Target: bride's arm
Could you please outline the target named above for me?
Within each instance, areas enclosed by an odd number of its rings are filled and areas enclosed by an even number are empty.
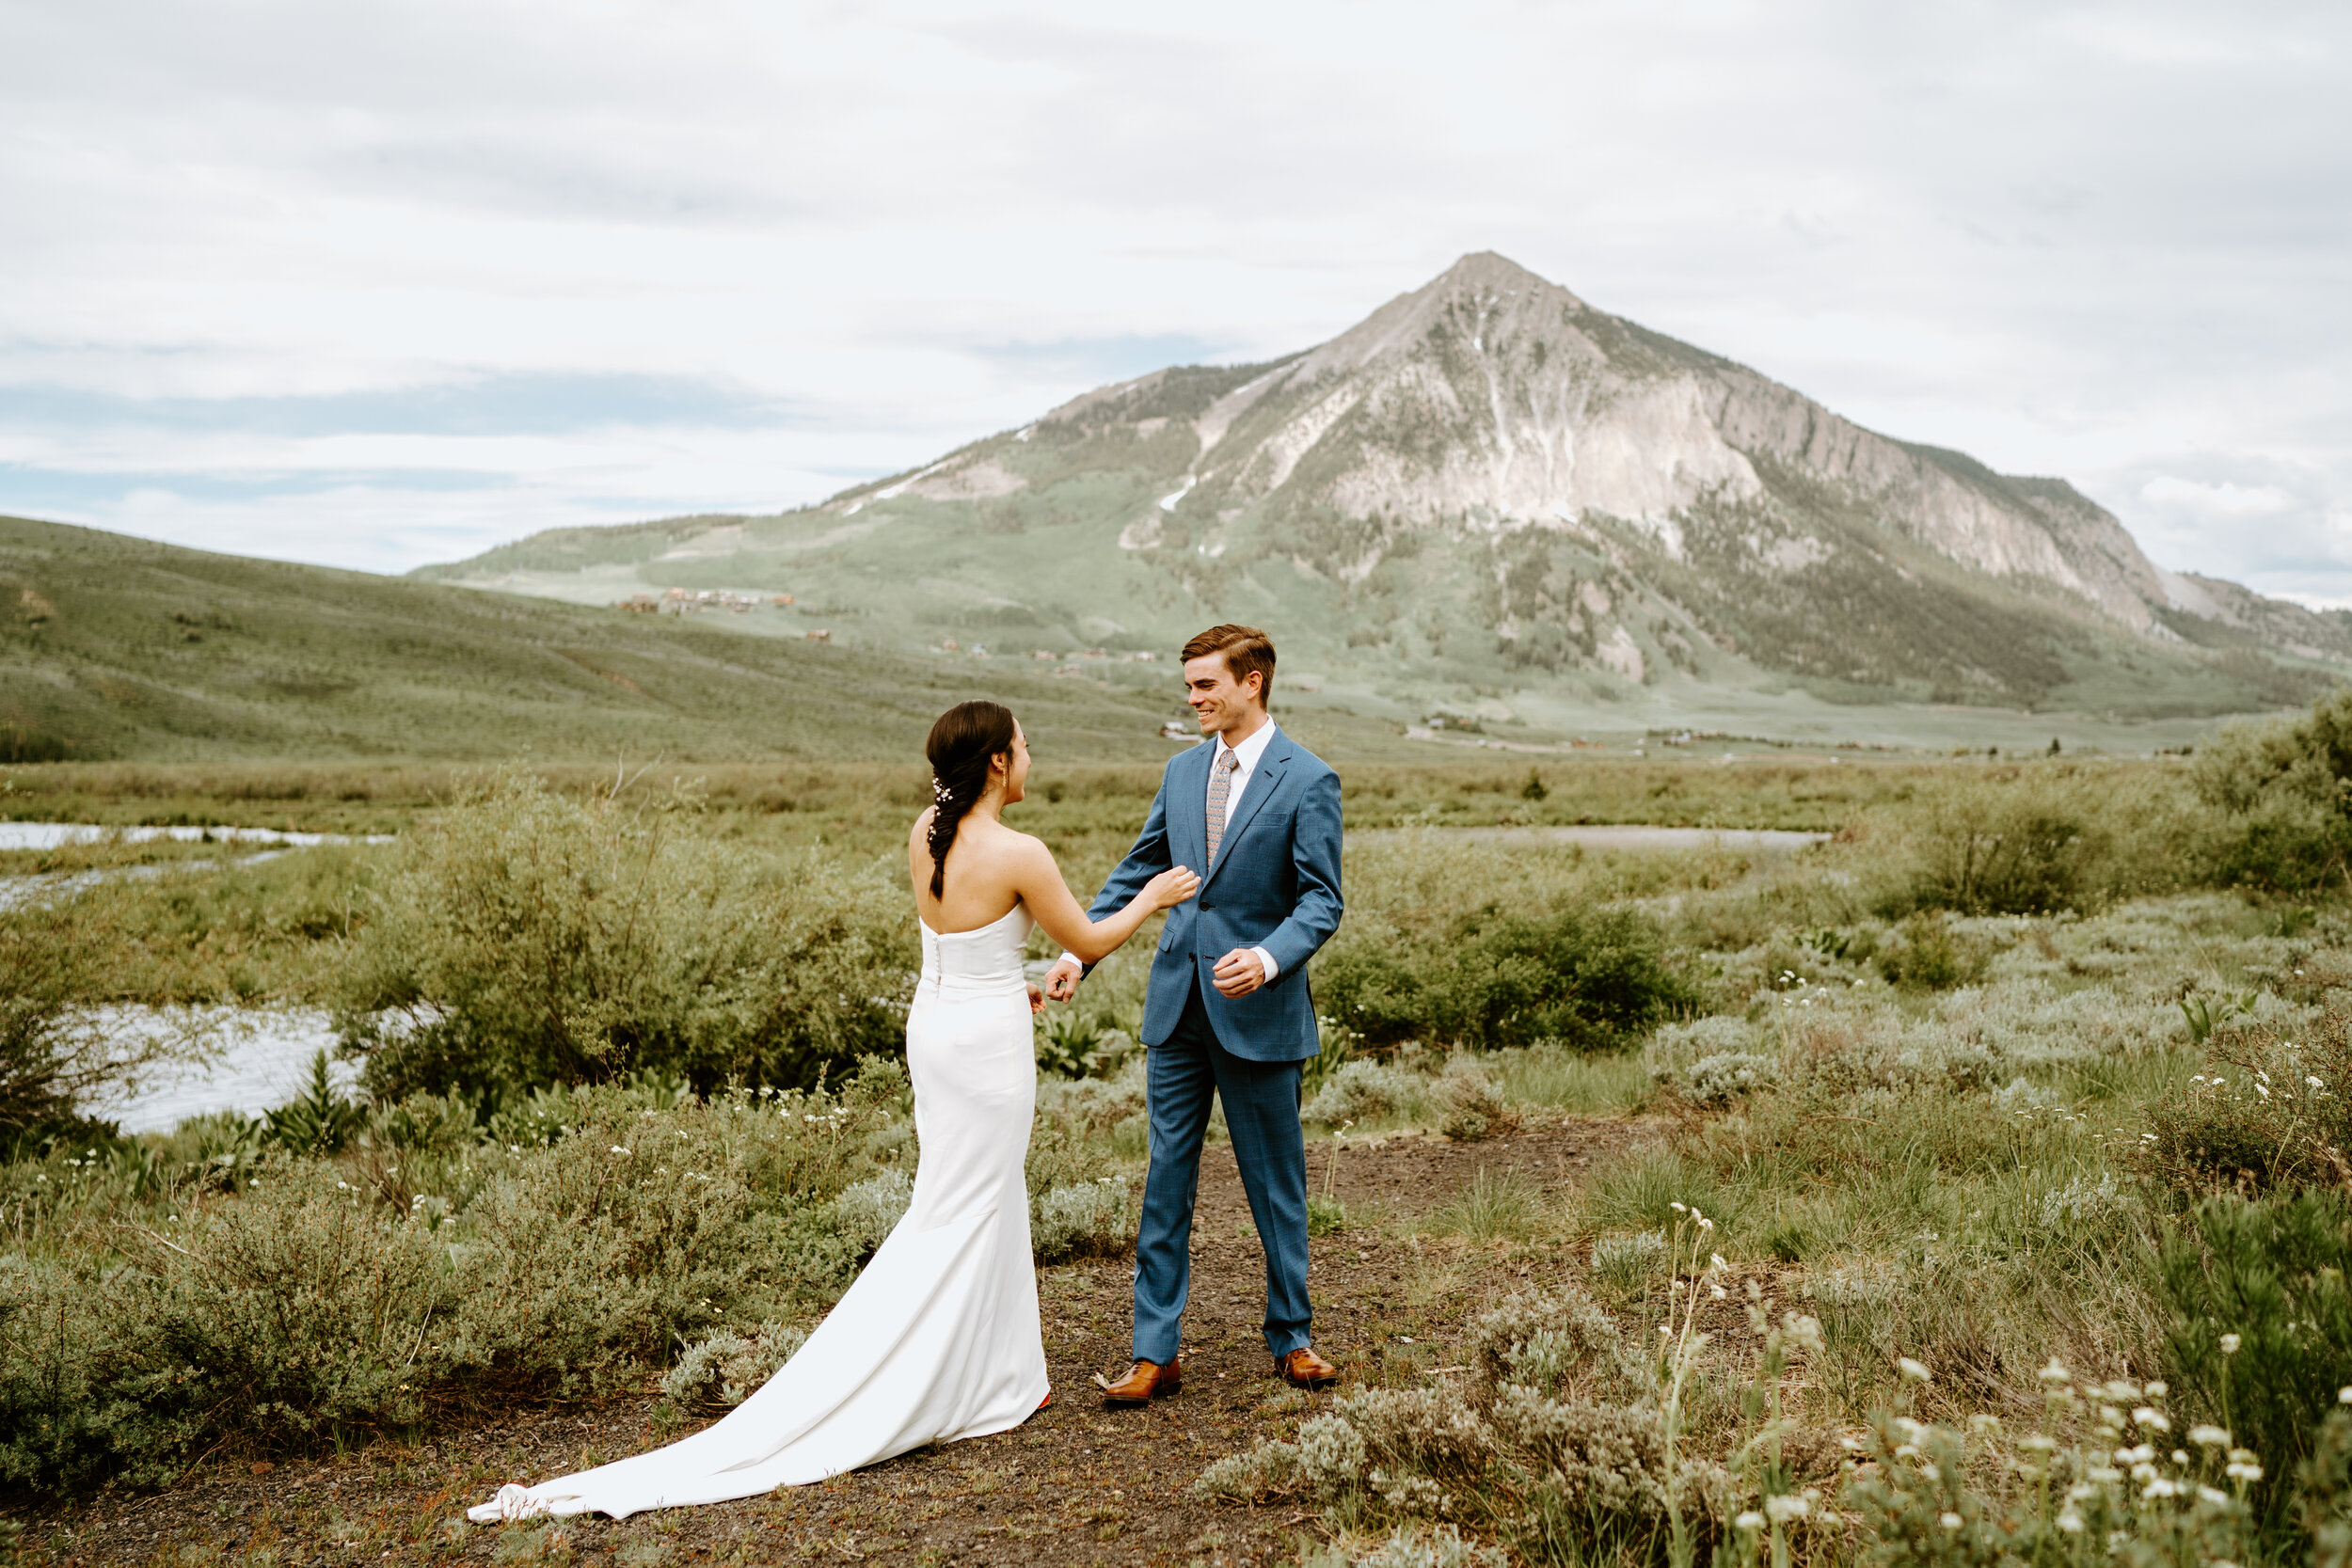
[[[1122,909],[1091,922],[1066,884],[1049,849],[1040,841],[1023,834],[1016,865],[1015,887],[1039,926],[1056,942],[1089,964],[1098,962],[1123,944],[1151,914],[1189,899],[1199,888],[1199,879],[1181,864],[1152,877]]]

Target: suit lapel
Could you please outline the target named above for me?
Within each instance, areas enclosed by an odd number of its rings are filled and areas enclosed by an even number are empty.
[[[1230,817],[1220,840],[1218,855],[1203,882],[1205,888],[1232,859],[1233,847],[1274,791],[1290,758],[1290,745],[1286,734],[1279,734],[1260,758],[1235,814]],[[1206,778],[1202,778],[1201,843],[1206,849]]]

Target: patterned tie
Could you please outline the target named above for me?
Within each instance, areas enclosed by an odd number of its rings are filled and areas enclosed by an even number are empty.
[[[1239,765],[1238,756],[1231,748],[1222,750],[1214,766],[1207,801],[1207,841],[1209,863],[1213,866],[1225,828],[1232,774]]]

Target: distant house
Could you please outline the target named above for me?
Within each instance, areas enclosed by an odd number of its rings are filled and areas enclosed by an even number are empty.
[[[661,608],[661,602],[649,594],[641,593],[616,602],[616,607],[626,611],[641,613],[657,613]]]
[[[795,605],[796,600],[794,595],[787,594],[772,595],[771,601],[771,605],[778,608],[789,608]]]
[[[830,629],[812,629],[804,632],[804,640],[814,641],[829,641],[831,637]]]
[[[1197,739],[1200,736],[1197,722],[1181,720],[1168,720],[1162,725],[1160,733],[1164,738],[1182,740]]]
[[[960,651],[959,644],[955,639],[945,639],[942,645],[943,651],[952,653]]]
[[[1034,659],[1041,662],[1058,662],[1059,656],[1049,650],[1039,649],[1034,652]]]

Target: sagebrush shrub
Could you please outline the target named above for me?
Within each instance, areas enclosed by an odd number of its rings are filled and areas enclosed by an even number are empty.
[[[1040,1262],[1054,1262],[1080,1257],[1120,1257],[1133,1251],[1138,1221],[1125,1177],[1116,1176],[1058,1185],[1031,1197],[1031,1237],[1033,1253]]]
[[[1506,1385],[1521,1385],[1547,1398],[1630,1401],[1645,1393],[1651,1379],[1645,1361],[1627,1348],[1617,1325],[1581,1288],[1568,1283],[1551,1293],[1514,1296],[1478,1317],[1471,1327],[1468,1349],[1484,1386],[1492,1390]]]
[[[1516,1130],[1519,1115],[1497,1095],[1485,1070],[1476,1062],[1458,1056],[1450,1061],[1436,1081],[1433,1092],[1439,1110],[1438,1131],[1448,1138],[1463,1142],[1477,1141]]]
[[[1464,1538],[1454,1525],[1441,1524],[1424,1528],[1407,1525],[1398,1527],[1379,1547],[1358,1560],[1357,1568],[1504,1568],[1506,1560],[1502,1550]]]
[[[799,1351],[808,1338],[806,1330],[771,1321],[747,1335],[722,1329],[686,1350],[663,1381],[664,1393],[679,1404],[727,1407],[739,1405],[770,1379]]]
[[[507,1101],[551,1084],[606,1080],[649,1068],[684,1075],[704,1091],[729,1081],[802,1086],[862,1052],[896,1050],[916,956],[902,891],[877,869],[856,870],[814,855],[789,865],[765,863],[669,814],[564,798],[532,778],[512,774],[468,793],[437,818],[401,837],[396,863],[330,985],[343,1039],[366,1057],[364,1083],[383,1100],[424,1090]]]
[[[1366,1059],[1355,1059],[1341,1065],[1309,1101],[1301,1113],[1304,1119],[1333,1127],[1345,1122],[1365,1122],[1407,1112],[1422,1102],[1426,1091],[1425,1080],[1400,1068]]]
[[[869,1255],[886,1239],[911,1206],[914,1189],[912,1178],[903,1170],[890,1170],[849,1186],[834,1198],[832,1207],[833,1222],[840,1234],[861,1256]]]
[[[1299,1448],[1293,1444],[1261,1437],[1250,1450],[1228,1455],[1211,1464],[1192,1484],[1192,1496],[1205,1500],[1218,1498],[1255,1503],[1296,1491],[1302,1481]]]

